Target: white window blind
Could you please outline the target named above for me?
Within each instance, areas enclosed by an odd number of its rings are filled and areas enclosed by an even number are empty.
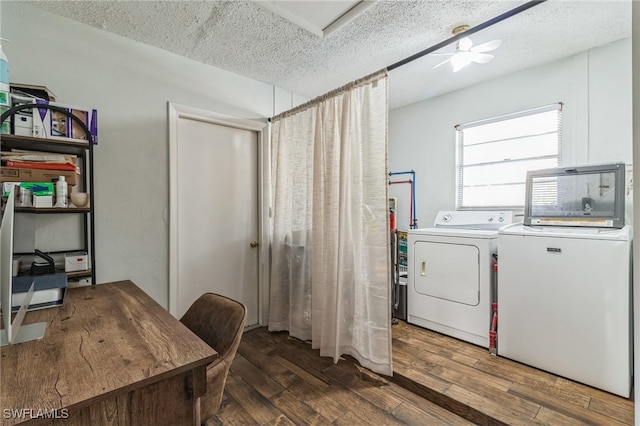
[[[457,209],[481,209],[485,208],[504,209],[524,208],[526,174],[528,170],[534,170],[561,166],[561,142],[562,136],[561,115],[562,103],[552,105],[483,120],[456,125],[457,160]]]

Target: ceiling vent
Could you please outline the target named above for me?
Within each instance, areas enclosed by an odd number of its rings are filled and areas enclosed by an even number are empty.
[[[306,0],[285,0],[281,1],[273,0],[262,0],[255,3],[277,14],[283,18],[319,37],[324,37],[347,23],[357,16],[370,6],[375,3],[375,0],[344,0],[328,1]]]

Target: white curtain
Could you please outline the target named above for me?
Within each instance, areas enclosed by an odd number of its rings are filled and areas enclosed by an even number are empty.
[[[271,289],[269,330],[288,330],[291,336],[304,340],[311,340],[312,346],[320,349],[320,356],[331,356],[336,363],[342,354],[352,355],[365,367],[382,374],[392,375],[389,236],[387,181],[387,73],[383,71],[337,90],[272,120],[272,167],[273,227]]]

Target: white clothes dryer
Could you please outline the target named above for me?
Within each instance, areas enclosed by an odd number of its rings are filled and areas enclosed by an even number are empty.
[[[489,348],[489,331],[492,313],[490,304],[494,301],[495,275],[493,269],[497,247],[498,229],[513,222],[513,214],[509,211],[440,211],[437,216],[433,228],[408,230],[408,278],[407,301],[407,322],[481,346]]]

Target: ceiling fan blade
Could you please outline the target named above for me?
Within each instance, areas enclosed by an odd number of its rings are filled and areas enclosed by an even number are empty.
[[[439,56],[451,56],[455,54],[455,52],[450,52],[452,53],[430,53],[430,55]]]
[[[487,63],[492,60],[494,56],[490,54],[480,53],[473,53],[471,59],[474,62],[482,64]]]
[[[444,61],[439,63],[433,67],[431,68],[433,69],[437,68],[447,63],[448,62],[450,62],[451,58],[449,58]]]
[[[468,51],[473,48],[472,47],[473,43],[471,39],[468,37],[464,37],[458,41],[457,48],[462,51]]]
[[[465,64],[454,64],[453,67],[453,72],[455,73],[459,71],[465,67],[467,65]]]
[[[474,53],[479,53],[491,51],[495,49],[500,46],[501,42],[501,40],[497,39],[492,41],[481,44],[471,48],[470,51]]]

